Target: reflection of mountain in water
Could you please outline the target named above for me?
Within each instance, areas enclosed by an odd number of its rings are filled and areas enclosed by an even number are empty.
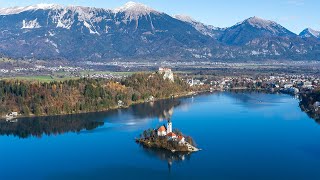
[[[133,119],[134,119],[135,123],[145,120],[147,118],[159,117],[160,118],[170,118],[173,112],[173,108],[179,105],[181,101],[172,99],[170,100],[163,100],[155,102],[149,103],[145,103],[132,106],[127,109],[113,110],[106,112],[93,113],[72,115],[47,117],[25,118],[19,119],[17,123],[12,123],[4,121],[0,121],[0,135],[12,135],[17,136],[21,138],[26,138],[31,136],[35,136],[40,137],[45,134],[46,135],[57,135],[62,134],[68,132],[79,132],[82,130],[92,130],[104,125],[106,121],[113,123],[126,123]]]
[[[182,162],[187,160],[188,162],[191,158],[191,154],[189,153],[172,153],[171,151],[159,149],[150,148],[146,148],[142,146],[141,146],[143,149],[146,155],[148,155],[152,157],[156,157],[159,159],[168,163],[168,168],[170,173],[171,169],[171,168],[174,163],[182,163]]]

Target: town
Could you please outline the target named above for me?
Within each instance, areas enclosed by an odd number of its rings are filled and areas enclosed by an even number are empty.
[[[320,77],[313,75],[288,75],[282,74],[284,75],[268,76],[258,76],[252,77],[244,76],[236,77],[232,76],[228,77],[226,76],[220,77],[222,76],[206,77],[206,76],[199,78],[195,78],[186,76],[186,80],[190,86],[208,86],[212,90],[228,90],[232,89],[235,90],[239,89],[246,90],[244,89],[251,90],[263,90],[271,92],[278,92],[280,91],[284,93],[294,94],[298,94],[300,92],[304,92],[312,90],[320,86]]]

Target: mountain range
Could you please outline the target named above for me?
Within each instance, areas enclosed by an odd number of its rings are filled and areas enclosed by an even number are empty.
[[[155,61],[159,60],[174,61],[205,60],[237,61],[248,60],[320,60],[320,32],[307,28],[298,35],[292,32],[275,22],[256,17],[252,17],[227,28],[220,28],[205,24],[195,20],[190,17],[181,15],[171,16],[163,12],[157,11],[143,4],[128,1],[124,6],[114,9],[109,9],[75,6],[63,6],[52,4],[41,4],[24,7],[17,7],[0,9],[0,55],[15,58],[58,59],[63,59],[73,61],[79,61],[142,60]]]

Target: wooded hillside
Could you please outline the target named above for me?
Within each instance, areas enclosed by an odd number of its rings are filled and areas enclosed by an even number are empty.
[[[89,112],[106,110],[117,107],[119,100],[123,101],[125,107],[133,103],[145,101],[152,95],[155,99],[167,98],[177,94],[186,93],[189,89],[188,85],[177,77],[174,83],[168,80],[164,80],[161,74],[153,73],[155,74],[138,73],[118,82],[113,80],[97,79],[87,79],[71,80],[60,82],[53,82],[47,83],[13,80],[6,80],[0,81],[0,113],[2,116],[10,112],[15,111],[25,116],[32,115],[46,115],[69,114],[84,112]]]

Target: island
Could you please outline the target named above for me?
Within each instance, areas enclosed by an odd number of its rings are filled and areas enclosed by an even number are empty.
[[[189,136],[185,137],[182,133],[182,132],[177,129],[172,130],[172,124],[171,120],[168,120],[167,125],[160,126],[159,128],[154,129],[150,129],[143,131],[139,138],[135,138],[136,142],[147,148],[162,149],[168,150],[174,153],[177,152],[196,152],[202,150],[196,147],[195,148],[195,143],[193,139]]]

